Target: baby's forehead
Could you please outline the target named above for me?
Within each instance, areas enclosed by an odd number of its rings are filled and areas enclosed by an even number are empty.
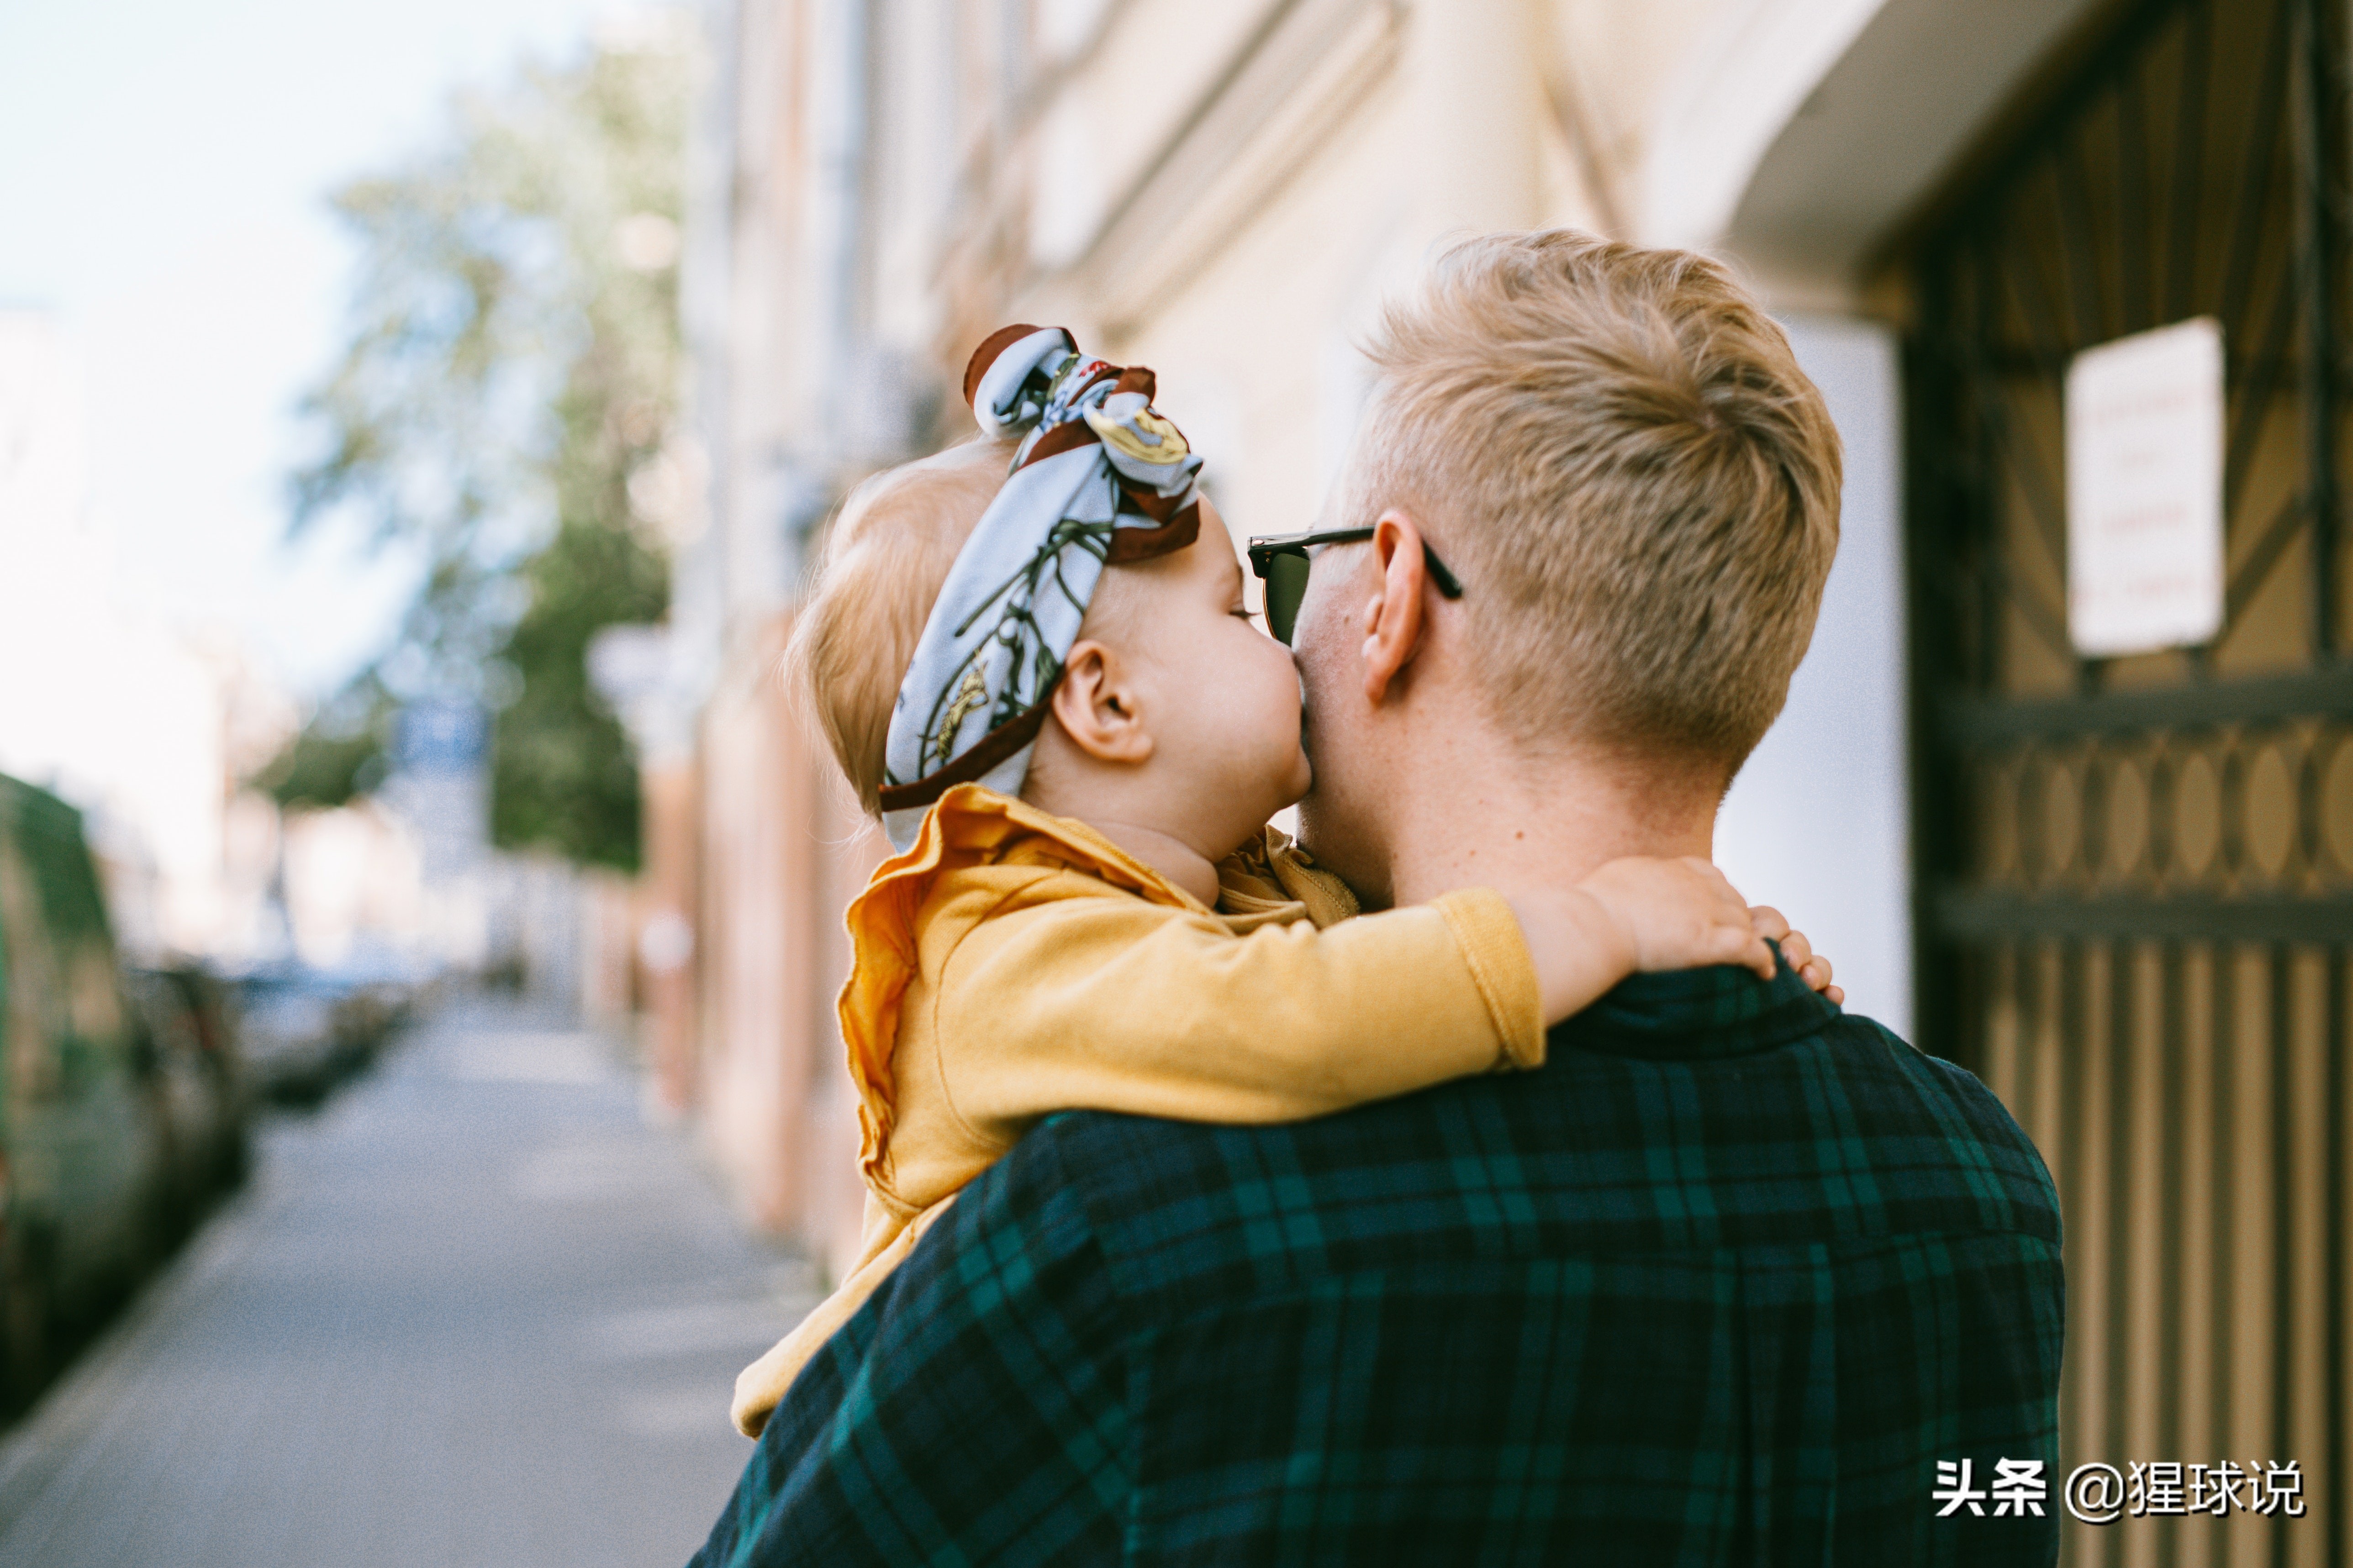
[[[1206,580],[1215,584],[1219,591],[1240,588],[1244,581],[1240,563],[1224,530],[1204,525],[1197,541],[1184,552],[1187,556],[1186,578],[1198,584]]]
[[[1101,574],[1087,612],[1084,635],[1113,637],[1134,632],[1156,616],[1157,608],[1206,598],[1238,585],[1239,566],[1221,536],[1206,531],[1192,544],[1157,558],[1106,567]]]
[[[1229,584],[1240,580],[1241,567],[1223,535],[1205,529],[1195,542],[1155,561],[1136,563],[1147,569],[1138,572],[1124,567],[1112,568],[1106,575],[1132,576],[1157,584],[1171,592],[1198,591],[1206,584]]]
[[[1194,547],[1217,563],[1214,569],[1221,581],[1239,580],[1242,574],[1241,563],[1229,541],[1221,537],[1205,537],[1198,540]]]

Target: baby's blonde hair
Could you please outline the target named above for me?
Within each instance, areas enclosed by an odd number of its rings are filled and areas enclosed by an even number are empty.
[[[848,495],[827,533],[814,581],[795,624],[785,658],[786,676],[801,686],[820,728],[865,811],[879,816],[892,710],[930,613],[961,547],[1008,476],[1015,445],[1011,441],[974,440],[868,478]]]
[[[1368,351],[1377,379],[1343,500],[1346,524],[1366,526],[1392,504],[1413,510],[1464,584],[1467,631],[1496,721],[1534,752],[1571,737],[1664,749],[1732,775],[1777,715],[1808,643],[1838,538],[1841,442],[1820,395],[1799,366],[1782,331],[1717,263],[1688,252],[1642,248],[1556,230],[1480,237],[1448,252],[1418,298],[1388,312]]]

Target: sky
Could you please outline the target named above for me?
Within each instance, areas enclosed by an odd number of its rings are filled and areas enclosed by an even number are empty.
[[[79,362],[87,410],[90,521],[111,547],[115,592],[142,618],[197,631],[234,630],[295,695],[322,696],[377,652],[409,595],[414,563],[364,556],[340,539],[287,546],[283,479],[305,450],[294,403],[334,360],[353,251],[326,209],[325,195],[344,180],[393,164],[435,142],[453,89],[503,81],[524,58],[567,58],[600,19],[629,8],[612,0],[210,0],[0,1],[0,306],[53,311]]]

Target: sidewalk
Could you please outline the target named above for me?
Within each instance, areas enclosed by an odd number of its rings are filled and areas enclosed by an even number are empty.
[[[277,1123],[260,1140],[256,1178],[0,1447],[0,1564],[48,1568],[506,1565],[680,1564],[699,1546],[751,1449],[726,1417],[733,1376],[810,1305],[812,1283],[782,1254],[746,1238],[679,1136],[645,1126],[631,1076],[594,1037],[551,1028],[513,1007],[468,1001],[443,1012],[312,1119]]]

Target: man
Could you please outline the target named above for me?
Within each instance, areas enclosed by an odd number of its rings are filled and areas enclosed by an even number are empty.
[[[984,1178],[807,1372],[770,1425],[703,1562],[2030,1563],[2053,1560],[2062,1286],[2056,1195],[2032,1145],[1977,1079],[1817,997],[1797,978],[1722,969],[1637,978],[1552,1032],[1543,1069],[1456,1083],[1313,1122],[1246,1130],[1082,1113],[1050,1120]],[[1316,784],[1302,812],[1307,844],[1375,905],[1428,900],[1452,887],[1562,885],[1618,855],[1707,855],[1722,791],[1778,710],[1809,637],[1836,538],[1837,437],[1780,333],[1718,268],[1700,258],[1546,232],[1463,245],[1374,345],[1377,386],[1337,506],[1340,538],[1315,542],[1294,634]]]

